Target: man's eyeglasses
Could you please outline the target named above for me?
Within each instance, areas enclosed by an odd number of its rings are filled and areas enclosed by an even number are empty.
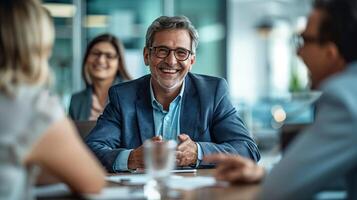
[[[294,35],[293,40],[296,48],[300,48],[309,43],[320,43],[321,45],[322,41],[320,39],[320,38],[315,37],[311,36],[309,36],[302,34],[296,34],[298,35]]]
[[[118,57],[117,54],[109,53],[110,52],[95,51],[91,51],[90,54],[90,56],[92,56],[96,58],[100,58],[103,54],[104,56],[107,60],[113,60],[117,58]]]
[[[309,36],[301,34],[296,34],[298,35],[294,35],[293,40],[294,43],[296,48],[300,48],[309,43],[321,43],[321,40],[319,38],[311,36]]]
[[[156,57],[164,59],[164,58],[168,57],[172,50],[174,53],[175,58],[179,61],[184,61],[188,59],[188,58],[192,53],[190,50],[183,48],[170,49],[170,48],[163,46],[160,46],[156,47],[149,47],[149,50],[154,52],[154,54]]]

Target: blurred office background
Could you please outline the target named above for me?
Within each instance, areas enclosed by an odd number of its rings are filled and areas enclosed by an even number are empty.
[[[258,141],[262,138],[275,140],[282,125],[287,124],[302,124],[311,122],[313,118],[312,102],[317,98],[318,94],[308,91],[308,78],[306,68],[296,55],[292,36],[304,29],[307,20],[306,16],[310,10],[311,0],[43,0],[44,6],[48,8],[54,18],[56,29],[56,39],[53,54],[50,62],[56,77],[54,89],[60,96],[63,104],[67,109],[71,94],[85,88],[81,75],[81,67],[82,57],[88,41],[97,35],[106,32],[114,34],[122,40],[126,49],[126,60],[129,72],[135,79],[149,72],[143,63],[142,52],[145,41],[146,29],[155,18],[162,15],[183,15],[188,16],[198,30],[200,37],[200,41],[197,51],[197,61],[193,68],[192,72],[222,77],[228,81],[231,98],[249,128]]]

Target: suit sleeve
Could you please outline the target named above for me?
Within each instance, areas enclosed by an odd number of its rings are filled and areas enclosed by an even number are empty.
[[[228,94],[228,88],[227,84],[224,80],[220,80],[217,86],[214,103],[212,124],[210,128],[211,137],[213,142],[197,142],[201,145],[204,156],[205,155],[216,153],[221,153],[238,154],[245,157],[249,158],[257,162],[260,158],[260,154],[257,146],[253,140],[250,136],[244,124],[238,115],[236,110],[231,103]]]
[[[263,186],[262,197],[267,197],[278,200],[281,199],[309,199],[327,183],[331,183],[339,177],[348,177],[348,173],[357,166],[357,151],[355,150],[357,138],[356,129],[357,124],[356,119],[356,107],[351,104],[355,104],[355,98],[345,98],[347,95],[340,91],[344,89],[335,89],[331,92],[325,92],[320,99],[315,123],[300,135],[289,148],[280,162],[275,166],[266,179]],[[284,188],[283,190],[278,188]]]
[[[109,91],[109,103],[106,107],[102,115],[99,117],[96,125],[89,135],[86,137],[85,142],[109,172],[115,172],[114,165],[115,161],[119,154],[127,149],[122,148],[118,148],[120,143],[121,133],[121,112],[119,102],[116,93],[115,88],[111,88]]]

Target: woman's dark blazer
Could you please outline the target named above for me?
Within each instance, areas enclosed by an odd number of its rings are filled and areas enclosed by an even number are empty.
[[[69,115],[73,121],[86,121],[89,119],[92,103],[93,86],[89,85],[85,89],[79,92],[72,95],[70,103],[69,111]],[[118,76],[113,83],[113,85],[123,82],[123,79],[119,76]]]
[[[93,90],[91,86],[88,86],[87,88],[79,92],[72,95],[70,103],[69,111],[69,115],[73,120],[78,121],[85,121],[89,119],[91,106],[92,104],[92,96]]]

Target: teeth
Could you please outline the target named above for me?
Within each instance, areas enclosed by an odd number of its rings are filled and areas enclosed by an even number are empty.
[[[105,66],[97,65],[93,67],[98,68],[103,68],[103,69],[108,67]]]
[[[166,73],[175,73],[178,71],[174,69],[170,69],[164,68],[160,70]]]

